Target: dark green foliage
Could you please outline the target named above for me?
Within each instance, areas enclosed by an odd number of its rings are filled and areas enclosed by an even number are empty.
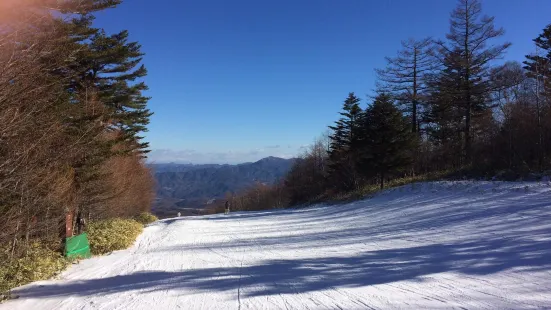
[[[122,138],[127,139],[133,139],[137,143],[141,138],[139,134],[147,130],[146,126],[149,122],[150,112],[146,106],[149,99],[141,94],[148,89],[144,82],[136,82],[137,79],[145,76],[147,72],[143,65],[139,65],[143,55],[140,51],[141,46],[135,42],[128,42],[128,32],[124,31],[108,36],[102,31],[92,37],[89,47],[89,58],[83,58],[83,74],[89,78],[98,91],[98,99],[105,104],[112,114],[111,124],[123,133]],[[143,150],[148,147],[147,143],[140,143],[139,148]]]
[[[91,50],[89,64],[84,74],[89,75],[98,91],[99,100],[105,104],[111,114],[110,124],[123,133],[122,138],[127,141],[132,141],[138,143],[138,148],[144,151],[148,147],[147,143],[139,142],[142,138],[139,134],[146,131],[146,126],[152,113],[146,107],[149,98],[142,95],[143,91],[147,90],[147,86],[142,82],[133,83],[136,79],[146,76],[146,68],[142,65],[135,69],[141,59],[140,46],[135,43],[127,43],[128,32],[124,31],[115,35],[107,36],[102,32],[92,38]]]
[[[446,151],[440,155],[441,159],[454,164],[455,167],[460,166],[460,161],[463,157],[463,152],[462,133],[464,129],[463,122],[464,109],[457,103],[461,101],[461,90],[462,78],[461,73],[462,67],[458,64],[460,51],[444,55],[444,66],[442,70],[433,76],[428,82],[431,92],[428,98],[427,112],[425,116],[425,121],[428,125],[426,130],[428,139],[435,145]]]
[[[360,99],[351,91],[344,102],[343,107],[343,111],[339,113],[342,117],[337,121],[336,121],[334,126],[328,126],[334,132],[330,137],[331,140],[330,145],[330,154],[339,152],[348,149],[352,142],[357,136],[358,121],[361,115],[361,109],[359,106]]]
[[[48,0],[52,3],[48,6],[54,8],[59,7],[63,13],[66,13],[84,15],[103,10],[113,8],[122,3],[122,0],[67,0],[63,1],[55,0]]]
[[[104,204],[106,199],[113,197],[108,184],[104,180],[112,173],[105,171],[104,166],[108,160],[119,154],[146,153],[148,144],[141,141],[141,133],[147,130],[146,126],[149,122],[150,113],[146,106],[149,98],[142,95],[143,91],[147,90],[147,86],[139,79],[145,77],[147,71],[141,63],[143,54],[140,50],[141,46],[135,42],[128,42],[128,31],[122,31],[109,36],[103,29],[93,27],[94,17],[92,13],[117,6],[121,1],[86,0],[88,1],[67,1],[62,9],[67,12],[77,12],[69,22],[58,20],[60,27],[66,34],[75,53],[68,70],[56,72],[68,81],[66,85],[70,100],[65,104],[63,114],[66,131],[69,136],[80,137],[74,142],[81,145],[84,152],[75,157],[71,165],[74,173],[75,189],[85,194],[75,201],[76,209],[86,213]]]
[[[362,129],[362,139],[360,145],[360,154],[361,156],[360,165],[362,173],[367,177],[371,178],[378,176],[381,187],[383,189],[385,177],[390,176],[402,171],[412,163],[412,151],[416,144],[416,136],[410,129],[408,119],[396,108],[389,94],[381,94],[376,97],[374,102],[365,112]]]
[[[106,34],[104,30],[93,27],[92,22],[94,18],[89,14],[84,14],[77,18],[73,19],[71,23],[64,24],[65,28],[69,35],[78,46],[78,51],[75,57],[76,61],[72,69],[76,73],[69,88],[72,94],[86,94],[93,89],[97,98],[104,106],[102,121],[107,124],[110,128],[119,131],[118,140],[128,142],[131,148],[119,150],[121,152],[130,152],[137,150],[142,153],[147,153],[148,143],[142,142],[141,133],[145,132],[149,123],[149,118],[152,114],[147,107],[147,103],[150,98],[142,94],[148,89],[146,84],[139,80],[147,75],[146,67],[141,63],[143,55],[140,44],[128,40],[129,33],[125,30],[111,35]],[[92,1],[84,6],[99,9],[115,6],[121,1]]]
[[[335,185],[338,189],[353,189],[359,185],[359,177],[356,172],[356,153],[353,146],[359,138],[359,127],[362,111],[359,105],[360,100],[352,91],[348,96],[343,105],[343,111],[339,113],[342,117],[333,125],[328,127],[334,132],[330,135],[329,154],[329,175],[330,183]]]

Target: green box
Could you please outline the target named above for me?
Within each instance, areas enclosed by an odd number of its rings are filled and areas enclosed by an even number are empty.
[[[68,258],[90,258],[91,256],[90,248],[88,238],[86,233],[84,233],[79,235],[67,238],[66,237],[65,250],[65,256]]]

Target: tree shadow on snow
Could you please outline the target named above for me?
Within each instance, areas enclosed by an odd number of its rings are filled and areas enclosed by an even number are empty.
[[[321,245],[325,247],[342,246],[383,241],[395,239],[404,240],[406,236],[421,235],[425,238],[443,233],[448,234],[452,231],[453,236],[464,240],[477,239],[528,238],[534,235],[533,229],[545,223],[551,223],[551,205],[548,194],[535,194],[528,201],[519,201],[517,196],[502,195],[466,197],[462,199],[452,199],[448,196],[432,197],[419,197],[409,202],[407,207],[400,199],[387,201],[384,205],[373,207],[357,207],[341,209],[335,208],[324,208],[316,211],[324,215],[318,218],[308,212],[289,215],[287,219],[276,220],[256,225],[240,227],[240,235],[232,236],[233,241],[205,242],[198,244],[174,245],[157,249],[161,251],[181,251],[219,249],[231,249],[248,248],[252,245],[272,249],[291,249],[309,248]],[[386,222],[371,221],[367,219],[386,217]],[[547,225],[548,230],[543,234],[551,238],[551,225]],[[477,229],[467,230],[463,229],[464,225],[470,225]],[[228,220],[227,224],[239,226],[237,221]],[[258,229],[268,236],[255,236]],[[419,208],[428,204],[432,204],[432,208]],[[464,208],[467,203],[475,206]],[[219,232],[225,235],[224,229]],[[461,233],[457,228],[462,229]]]
[[[268,260],[259,265],[230,268],[214,268],[198,269],[176,272],[150,271],[105,278],[68,282],[63,284],[51,284],[38,287],[33,286],[17,290],[16,294],[23,298],[41,298],[59,296],[85,296],[97,294],[110,294],[129,291],[148,292],[170,290],[176,291],[187,289],[201,293],[207,291],[230,291],[240,289],[242,296],[263,296],[290,293],[303,293],[335,288],[368,286],[403,281],[423,281],[422,277],[444,272],[453,272],[469,275],[483,275],[495,273],[513,268],[521,268],[525,271],[551,270],[551,239],[539,240],[521,240],[507,239],[482,241],[482,240],[451,244],[441,244],[397,249],[370,251],[351,257],[333,257],[285,260]]]
[[[231,248],[239,257],[253,246],[276,254],[279,249],[305,248],[315,250],[326,257],[318,258],[265,260],[258,264],[238,267],[205,268],[172,272],[150,271],[112,277],[24,287],[15,291],[22,298],[42,298],[56,296],[85,296],[97,294],[110,294],[129,291],[151,292],[169,290],[202,293],[208,291],[231,291],[239,289],[242,296],[264,296],[289,293],[303,293],[335,288],[358,287],[391,283],[399,281],[420,281],[435,274],[449,272],[475,276],[492,274],[511,269],[526,271],[551,271],[551,205],[548,192],[525,195],[498,192],[483,194],[447,193],[409,195],[409,197],[382,197],[334,208],[326,207],[282,212],[288,216],[263,221],[274,215],[267,212],[239,215],[247,225],[228,241],[198,244],[182,244],[157,250],[160,256],[165,251],[195,251]],[[372,250],[381,239],[397,247],[360,252],[348,257],[334,255],[339,247],[353,245],[356,251],[365,243]],[[260,238],[250,234],[261,225],[264,236]],[[235,259],[234,266],[241,266],[241,262]],[[437,238],[442,233],[447,239]],[[385,221],[370,221],[371,218]],[[177,220],[168,220],[167,225]]]

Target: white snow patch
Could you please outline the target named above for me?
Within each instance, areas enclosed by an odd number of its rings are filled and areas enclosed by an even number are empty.
[[[551,308],[551,186],[547,183],[465,182],[424,183],[388,190],[370,199],[343,205],[309,207],[305,209],[242,213],[160,221],[148,226],[131,249],[87,260],[71,267],[56,280],[38,282],[13,290],[20,298],[0,305],[0,309],[316,309],[520,309]]]

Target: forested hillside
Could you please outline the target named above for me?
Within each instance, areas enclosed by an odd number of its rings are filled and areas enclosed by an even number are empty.
[[[142,138],[151,114],[147,107],[148,97],[143,94],[148,88],[142,81],[147,73],[142,61],[141,44],[129,40],[129,33],[123,29],[112,34],[94,26],[94,14],[118,6],[120,0],[2,0],[0,4],[0,220],[0,294],[7,283],[42,277],[45,265],[30,267],[23,262],[39,264],[25,255],[33,255],[44,258],[53,253],[60,253],[60,242],[65,236],[66,215],[80,216],[90,222],[113,217],[130,217],[149,209],[155,194],[153,177],[144,162],[149,146]],[[13,274],[24,272],[26,267],[33,271],[19,280]]]
[[[494,24],[494,18],[484,14],[481,0],[459,0],[455,9],[451,12],[449,25],[440,25],[449,32],[442,38],[403,38],[402,47],[397,53],[386,58],[386,67],[376,69],[377,79],[373,95],[363,99],[351,92],[346,96],[340,112],[341,116],[295,165],[282,183],[265,192],[270,199],[255,198],[255,208],[271,208],[275,206],[289,205],[350,197],[359,197],[385,187],[387,183],[400,184],[411,181],[439,178],[444,176],[493,178],[511,180],[526,177],[537,178],[547,173],[551,166],[551,23],[539,33],[533,33],[533,51],[521,59],[508,58],[507,52],[512,43],[501,39],[506,30]]]

